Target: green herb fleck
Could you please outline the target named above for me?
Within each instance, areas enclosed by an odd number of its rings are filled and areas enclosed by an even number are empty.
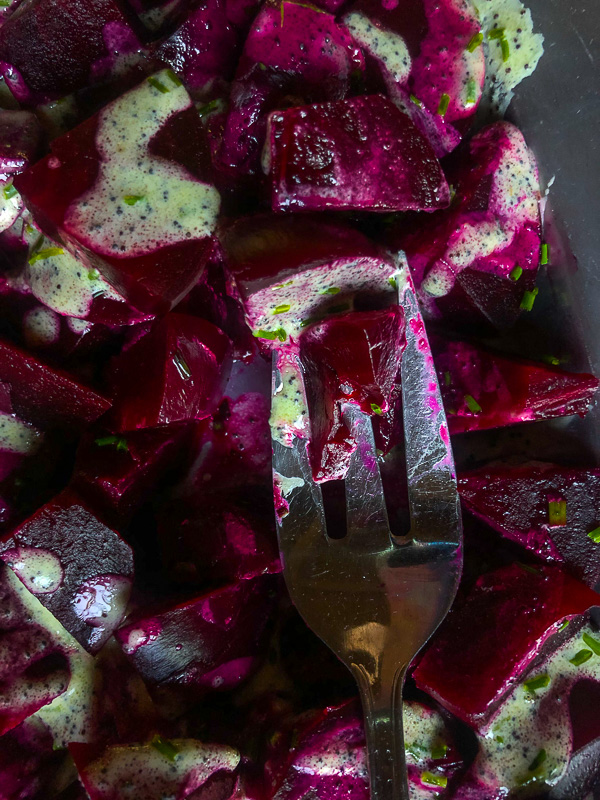
[[[441,775],[437,775],[432,773],[428,771],[424,771],[421,775],[421,782],[426,785],[439,787],[446,788],[448,781],[447,777]]]
[[[442,93],[437,110],[437,114],[444,117],[448,109],[450,102],[450,96],[446,93]]]
[[[409,97],[410,101],[418,107],[421,108],[423,107],[423,103],[413,94],[410,94]]]
[[[372,410],[374,414],[380,415],[383,413],[381,408],[378,404],[374,403],[371,403],[371,410]]]
[[[179,750],[173,743],[157,734],[152,738],[150,745],[153,747],[170,761],[174,762],[178,756]]]
[[[127,205],[132,206],[144,199],[144,196],[138,195],[124,195],[123,200]]]
[[[451,375],[450,371],[445,371],[444,374],[444,383],[447,387],[451,385]]]
[[[588,537],[594,542],[598,544],[600,544],[600,526],[598,526],[587,534]]]
[[[6,8],[10,6],[11,4],[11,0],[0,0],[0,8]]]
[[[593,654],[591,650],[587,649],[581,649],[576,653],[574,657],[568,660],[575,666],[579,666],[587,661],[591,658]]]
[[[162,93],[168,93],[170,90],[159,80],[153,76],[151,76],[146,79],[150,85],[157,90]]]
[[[467,46],[467,51],[473,53],[476,49],[476,48],[480,46],[483,41],[483,32],[480,31],[474,35],[469,42]]]
[[[474,79],[470,78],[467,83],[467,87],[466,104],[470,106],[475,104],[477,100],[477,85]]]
[[[64,249],[59,247],[52,247],[41,250],[31,257],[28,262],[31,265],[40,260],[44,260],[52,257],[64,254]]]
[[[468,408],[471,413],[482,413],[482,408],[472,395],[467,394],[464,396],[464,400]]]
[[[5,200],[9,200],[18,194],[16,189],[12,183],[9,183],[4,186],[3,191],[3,195]]]
[[[198,113],[200,117],[206,116],[215,110],[219,107],[219,99],[214,99],[209,102],[203,105],[198,108]]]
[[[275,307],[276,308],[272,311],[273,315],[276,315],[287,312],[290,310],[291,306],[289,303],[284,303],[286,304],[281,304]]]
[[[528,770],[531,772],[537,771],[546,760],[547,754],[545,749],[541,749],[537,754],[530,764]]]
[[[567,501],[562,499],[558,500],[549,500],[548,505],[548,520],[550,526],[565,526],[567,523]]]
[[[500,40],[501,50],[503,62],[507,62],[510,56],[510,46],[508,41],[505,37]]]
[[[521,310],[530,311],[532,310],[534,303],[539,291],[537,287],[530,291],[528,290],[525,291],[522,299],[520,305]]]
[[[167,69],[167,75],[174,85],[178,87],[183,85],[182,81],[176,73],[171,69]]]
[[[129,449],[126,438],[125,437],[112,434],[95,439],[95,444],[100,447],[112,445],[115,446],[118,451],[128,451]]]
[[[549,260],[549,247],[547,243],[542,243],[540,250],[540,266],[544,266],[548,264]]]
[[[416,759],[424,758],[427,754],[427,749],[424,745],[414,742],[409,744],[405,745],[405,751]]]
[[[583,633],[582,638],[587,647],[591,649],[595,655],[600,656],[600,641],[596,639],[587,633]]]
[[[487,32],[488,39],[493,40],[501,39],[505,38],[505,28],[495,28]]]
[[[181,353],[177,350],[173,356],[173,362],[180,376],[185,380],[187,380],[192,377],[191,371],[186,361]]]
[[[516,562],[519,567],[525,571],[529,573],[537,575],[540,574],[538,570],[531,566],[531,565],[520,562]]]
[[[274,331],[268,331],[260,329],[252,333],[257,338],[269,340],[273,340],[278,339],[282,342],[286,340],[287,336],[286,332],[283,328],[279,328]]]
[[[95,268],[91,268],[88,272],[87,276],[90,281],[98,280],[100,276],[100,273]]]
[[[523,683],[523,685],[526,691],[533,693],[539,689],[547,687],[550,683],[550,676],[546,674],[542,674]]]
[[[396,278],[392,277],[388,277],[388,282],[393,289],[396,290],[398,289],[398,284]]]
[[[517,265],[511,270],[509,274],[509,278],[515,282],[519,280],[523,273],[523,268]]]
[[[333,286],[321,291],[320,294],[327,295],[335,295],[337,294],[342,290],[338,287]]]
[[[262,71],[266,71],[267,70],[267,66],[262,62],[258,62],[258,66]]]
[[[276,290],[284,288],[289,286],[293,284],[293,279],[289,281],[281,284],[276,285],[272,287],[271,286],[272,290]]]
[[[563,631],[569,624],[569,620],[566,620],[559,626],[558,631],[559,632]]]
[[[541,357],[543,362],[552,366],[559,366],[561,362],[561,359],[555,356],[549,355],[545,355]]]
[[[431,752],[431,756],[433,760],[443,759],[446,755],[448,750],[448,746],[444,743],[440,743],[433,746]]]

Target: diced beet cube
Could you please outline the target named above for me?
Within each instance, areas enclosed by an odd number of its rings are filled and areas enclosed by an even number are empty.
[[[469,594],[455,605],[426,650],[414,673],[417,685],[431,695],[456,716],[475,727],[484,725],[507,692],[517,683],[548,637],[557,631],[561,621],[597,604],[599,596],[583,584],[562,572],[558,567],[545,565],[533,568],[515,564],[481,576]]]
[[[113,287],[141,311],[169,310],[195,283],[208,256],[221,198],[211,182],[211,168],[203,125],[181,81],[168,69],[148,78],[70,132],[52,142],[52,153],[14,180],[34,216],[48,235],[58,239],[106,277]]]
[[[65,424],[81,426],[98,418],[110,408],[111,402],[94,390],[80,383],[64,371],[51,367],[7,341],[0,341],[0,381],[9,384],[11,400],[16,413],[23,418],[43,426],[55,424]]]
[[[589,408],[600,382],[597,378],[589,374],[573,373],[524,360],[512,358],[483,349],[463,341],[455,341],[432,335],[431,342],[444,404],[448,415],[448,426],[451,434],[499,427],[520,422],[577,414],[584,415]]]
[[[185,696],[200,697],[210,690],[232,688],[246,678],[255,668],[264,643],[266,627],[274,600],[273,577],[261,577],[251,580],[243,580],[213,591],[195,599],[153,614],[141,613],[116,632],[116,637],[124,651],[149,686],[162,690],[179,691]]]
[[[381,95],[369,95],[335,102],[306,106],[275,112],[269,118],[270,169],[272,182],[272,206],[274,210],[321,210],[327,208],[382,211],[431,210],[448,206],[450,201],[449,189],[434,151],[406,114]]]
[[[26,586],[76,640],[91,652],[98,652],[122,620],[128,600],[133,576],[133,559],[130,547],[112,530],[105,525],[71,491],[65,491],[44,506],[0,541],[0,558],[13,569]]]
[[[326,315],[351,310],[358,294],[364,304],[372,300],[376,307],[394,302],[396,294],[389,281],[397,269],[393,258],[358,232],[339,223],[327,222],[308,216],[293,216],[265,215],[243,219],[227,230],[223,241],[228,260],[228,266],[243,303],[248,323],[261,343],[279,348],[284,343],[295,343],[309,321],[319,320]]]
[[[51,784],[52,778],[60,770],[66,753],[53,749],[53,739],[45,725],[36,717],[30,717],[2,737],[0,747],[0,783],[2,800],[20,800],[24,798],[35,798],[43,796],[45,788]]]
[[[265,4],[254,21],[245,43],[231,92],[231,104],[226,124],[220,159],[224,166],[242,173],[258,172],[260,151],[264,140],[267,113],[283,105],[307,103],[342,99],[349,91],[352,74],[362,68],[362,58],[347,31],[337,24],[333,16],[309,5],[286,1],[279,5]]]
[[[137,34],[139,29],[134,16],[117,0],[34,0],[24,5],[20,5],[17,13],[13,13],[0,28],[0,61],[6,83],[19,102],[32,105],[60,99],[77,90],[116,74],[106,69],[115,46],[123,56],[136,51],[142,46]]]
[[[184,450],[191,431],[189,426],[184,423],[129,432],[125,435],[116,435],[96,430],[85,434],[80,443],[73,478],[74,487],[117,520],[126,520],[142,503]]]
[[[150,332],[121,354],[115,361],[114,380],[114,419],[117,430],[125,431],[205,418],[213,412],[220,398],[231,367],[231,343],[227,336],[215,326],[204,320],[187,315],[172,313],[155,323]]]
[[[3,180],[25,170],[37,155],[41,139],[42,128],[37,118],[33,113],[27,111],[1,110],[0,115],[0,174]]]
[[[240,754],[228,746],[217,744],[206,744],[193,739],[180,739],[168,740],[156,735],[150,743],[109,745],[99,755],[96,748],[71,746],[70,750],[78,769],[80,778],[91,800],[117,800],[123,797],[123,787],[134,796],[148,800],[162,800],[167,797],[179,800],[208,797],[212,800],[228,800],[231,793],[230,782],[225,783],[229,790],[219,791],[219,782],[213,779],[235,772],[240,760]]]
[[[448,171],[448,180],[456,188],[456,197],[450,208],[435,215],[416,231],[407,228],[396,243],[404,249],[426,312],[431,317],[444,317],[460,325],[483,320],[497,327],[505,327],[514,323],[522,309],[530,306],[540,258],[541,225],[538,205],[540,196],[537,166],[519,130],[508,122],[500,122],[489,126],[474,136],[458,165]]]
[[[506,538],[516,542],[544,557],[562,557],[566,569],[593,588],[600,579],[600,547],[596,540],[600,534],[600,470],[569,468],[547,463],[535,462],[519,466],[493,465],[459,475],[459,490],[463,506]]]
[[[262,575],[281,572],[273,515],[256,503],[252,506],[228,491],[200,495],[194,503],[183,503],[179,501],[164,511],[159,524],[159,536],[163,553],[163,561],[169,572],[176,580],[189,583],[201,582],[246,580]]]

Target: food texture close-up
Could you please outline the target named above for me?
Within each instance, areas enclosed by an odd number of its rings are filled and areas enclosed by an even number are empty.
[[[600,5],[597,0],[0,0],[0,800],[600,800],[600,193]]]

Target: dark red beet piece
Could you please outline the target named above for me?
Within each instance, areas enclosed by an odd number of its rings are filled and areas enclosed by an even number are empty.
[[[592,374],[572,373],[533,362],[509,357],[480,348],[466,342],[450,340],[432,335],[430,339],[451,434],[499,427],[526,421],[576,414],[585,415],[600,383]]]
[[[595,540],[600,530],[600,469],[574,469],[552,464],[535,462],[517,467],[497,465],[463,473],[459,476],[459,490],[464,507],[503,535],[542,556],[560,557],[564,560],[566,569],[593,588],[600,579],[600,545]],[[550,517],[551,510],[550,503],[554,504],[557,514],[561,514],[560,505],[564,503],[564,517],[554,524]],[[595,531],[594,537],[587,535]]]
[[[113,387],[114,406],[113,413],[114,424],[117,430],[125,431],[205,418],[213,412],[220,398],[231,367],[231,342],[222,331],[207,321],[187,315],[172,313],[155,323],[150,332],[115,359]]]
[[[111,75],[105,64],[115,47],[124,55],[140,49],[141,45],[138,35],[140,28],[133,15],[117,0],[36,0],[19,6],[18,13],[13,13],[0,29],[0,60],[7,85],[20,102],[33,105],[62,98],[73,92]]]
[[[75,494],[66,490],[44,506],[0,541],[0,556],[16,573],[25,585],[56,618],[70,634],[92,653],[97,652],[109,638],[122,620],[128,600],[133,576],[133,559],[131,549],[116,532],[104,525]]]
[[[24,171],[37,156],[41,140],[42,128],[36,116],[32,112],[9,110],[1,110],[0,115],[0,174],[3,179]]]
[[[9,384],[11,400],[15,411],[26,420],[44,426],[60,424],[81,426],[98,418],[110,408],[111,402],[96,391],[80,383],[64,371],[51,367],[7,341],[0,341],[0,381]]]
[[[72,485],[81,493],[106,512],[110,517],[120,521],[125,520],[140,506],[185,450],[191,432],[190,427],[184,423],[129,432],[125,435],[116,435],[97,430],[88,432],[83,436],[79,446]]]
[[[447,207],[450,201],[449,189],[433,149],[408,116],[381,95],[369,95],[336,102],[306,106],[275,112],[270,117],[270,168],[272,184],[272,206],[274,210],[321,210],[327,208],[381,211],[430,210]]]
[[[475,727],[485,723],[505,693],[515,685],[546,639],[558,630],[558,624],[563,618],[582,612],[598,603],[598,595],[554,566],[545,565],[534,568],[513,564],[480,577],[469,594],[455,605],[435,636],[413,674],[417,685],[431,695],[456,716]]]
[[[53,141],[51,153],[17,178],[15,183],[36,219],[50,237],[60,239],[73,251],[82,253],[126,299],[143,312],[166,312],[190,290],[201,273],[212,246],[211,236],[219,206],[219,197],[211,182],[211,166],[204,128],[188,94],[173,73],[166,70],[154,75],[105,107],[97,114],[66,134]],[[121,150],[114,136],[123,136],[127,143]],[[172,207],[182,203],[176,219],[172,218]],[[131,122],[134,110],[139,121],[135,129]]]
[[[53,737],[42,722],[34,717],[23,721],[20,725],[3,735],[0,750],[0,783],[2,800],[22,800],[22,798],[37,798],[42,797],[46,787],[50,786],[53,777],[60,769],[66,753],[53,749]]]
[[[262,577],[251,580],[239,581],[190,601],[152,614],[142,612],[115,633],[116,637],[124,651],[148,685],[163,689],[179,690],[185,696],[198,697],[210,690],[232,688],[246,678],[257,665],[257,657],[261,653],[267,624],[275,596],[273,578]]]

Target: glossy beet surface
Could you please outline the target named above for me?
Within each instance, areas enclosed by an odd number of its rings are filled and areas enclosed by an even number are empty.
[[[581,583],[566,575],[556,566],[541,566],[533,568],[515,564],[480,577],[471,592],[456,604],[436,634],[414,673],[416,684],[433,696],[455,715],[477,728],[485,722],[505,693],[520,680],[521,675],[537,653],[544,640],[558,629],[558,624],[566,617],[580,613],[597,603],[597,595]]]
[[[270,168],[272,184],[272,206],[274,210],[321,210],[327,208],[385,211],[430,210],[449,205],[451,195],[432,147],[407,116],[382,96],[365,96],[331,103],[306,106],[273,113],[269,121]]]
[[[23,171],[34,160],[38,153],[42,136],[42,131],[40,123],[33,113],[24,111],[1,110],[0,115],[0,176],[9,176]]]

